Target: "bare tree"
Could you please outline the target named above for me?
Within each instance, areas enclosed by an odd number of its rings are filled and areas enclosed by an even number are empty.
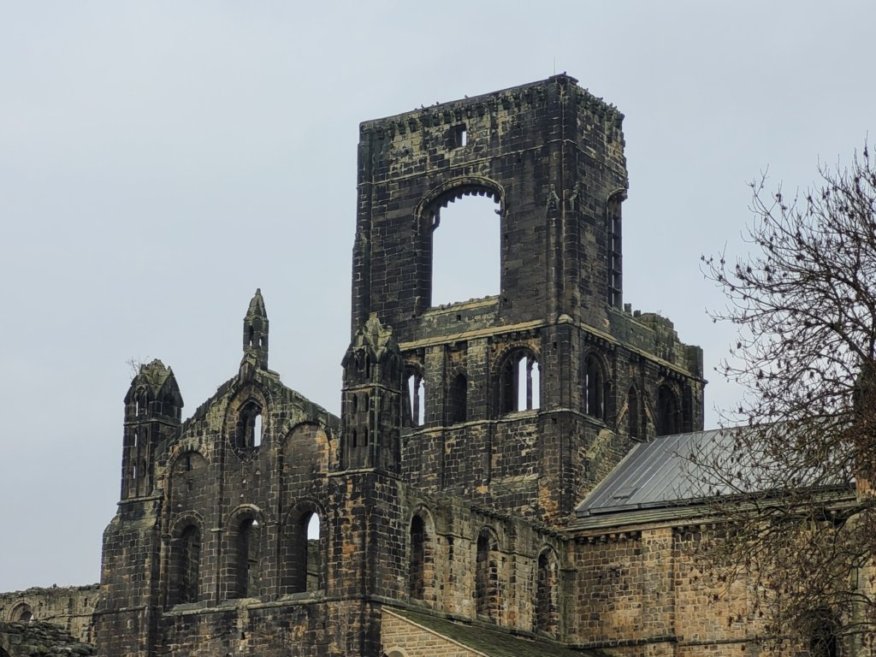
[[[876,164],[866,148],[848,167],[821,168],[818,187],[789,199],[780,192],[767,191],[764,177],[752,184],[754,221],[746,236],[753,254],[731,263],[722,256],[703,259],[705,274],[723,289],[729,303],[713,316],[738,326],[738,341],[721,368],[724,375],[746,387],[744,402],[728,416],[744,427],[724,431],[724,449],[707,449],[692,456],[710,502],[727,521],[720,537],[712,538],[704,553],[732,579],[743,577],[751,584],[752,614],[759,617],[769,635],[803,640],[813,654],[835,654],[837,635],[846,634],[845,645],[862,648],[876,630],[873,559],[876,536],[871,488],[876,454]]]

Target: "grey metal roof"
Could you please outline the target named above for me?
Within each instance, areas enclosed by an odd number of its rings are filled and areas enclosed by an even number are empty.
[[[636,445],[576,508],[577,519],[570,524],[570,529],[591,529],[685,518],[708,512],[707,497],[771,492],[787,489],[786,472],[774,460],[757,447],[759,431],[785,431],[779,424],[756,429],[742,427],[660,436],[648,442]],[[854,482],[831,468],[812,467],[797,473],[806,475],[804,489],[841,499],[854,494]]]
[[[691,456],[696,456],[700,459],[710,459],[716,450],[722,452],[733,449],[733,431],[716,429],[707,431],[663,436],[635,446],[605,479],[599,483],[576,509],[576,513],[579,517],[671,505],[686,501],[701,499],[706,496],[706,483],[697,474]],[[722,492],[711,489],[711,494]]]

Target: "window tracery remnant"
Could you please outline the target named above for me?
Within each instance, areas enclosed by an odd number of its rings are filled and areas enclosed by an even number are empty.
[[[417,427],[425,425],[426,397],[426,392],[424,378],[422,374],[418,371],[413,371],[408,374],[407,379],[407,387],[406,391],[407,395],[409,412],[409,421],[411,426]]]
[[[262,444],[263,438],[263,423],[261,406],[254,400],[250,400],[241,408],[235,434],[235,447],[242,450],[251,449],[258,447]]]
[[[534,410],[540,408],[540,367],[535,355],[527,349],[517,349],[508,355],[501,366],[499,378],[499,398],[500,412],[505,413],[526,410]]]

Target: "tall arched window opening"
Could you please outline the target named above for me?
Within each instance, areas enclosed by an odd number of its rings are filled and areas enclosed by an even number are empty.
[[[281,581],[281,592],[286,593],[294,593],[313,592],[322,589],[322,581],[324,540],[320,515],[312,506],[308,505],[302,510],[295,511],[288,526],[286,527],[282,559],[283,567]]]
[[[657,405],[657,416],[656,429],[657,435],[668,435],[678,433],[679,429],[679,405],[677,397],[673,390],[668,385],[662,385],[658,388]]]
[[[686,432],[693,431],[694,400],[692,387],[685,385],[682,394],[682,399],[679,420],[679,431]]]
[[[424,596],[424,583],[426,532],[423,520],[418,514],[412,518],[409,536],[409,594],[411,598],[421,600]]]
[[[411,426],[423,426],[425,423],[425,398],[426,394],[424,378],[420,372],[410,372],[407,378],[407,392],[409,408],[409,418]]]
[[[133,434],[131,451],[132,453],[130,463],[131,463],[130,488],[131,496],[135,497],[139,495],[139,480],[138,473],[140,458],[140,429],[135,429]]]
[[[813,612],[809,620],[809,657],[838,657],[840,653],[839,624],[831,612],[827,609],[821,609]]]
[[[487,195],[487,190],[482,188],[463,193],[444,207],[438,206],[433,217],[432,250],[432,283],[431,306],[435,306],[499,294],[501,269],[500,254],[500,209],[498,203]]]
[[[606,380],[602,365],[599,360],[595,355],[591,354],[586,357],[585,364],[584,389],[584,410],[585,414],[601,420],[605,420]]]
[[[201,550],[201,539],[200,532],[196,526],[190,526],[183,533],[180,539],[181,546],[180,563],[180,602],[193,602],[198,600],[200,554]]]
[[[621,204],[623,200],[623,193],[618,193],[609,199],[607,204],[606,225],[608,236],[609,261],[608,266],[608,304],[618,308],[622,307],[622,239]]]
[[[145,389],[140,388],[136,391],[134,405],[135,403],[135,415],[139,417],[146,414],[148,407],[148,397]]]
[[[451,424],[465,422],[467,418],[467,392],[468,384],[467,377],[461,372],[456,375],[452,381],[449,392],[449,421]]]
[[[174,604],[194,602],[199,599],[199,571],[201,551],[201,534],[197,526],[189,524],[172,543],[173,563],[172,577],[169,603]]]
[[[258,595],[259,589],[259,562],[261,531],[260,522],[254,518],[247,518],[242,521],[237,532],[235,549],[236,564],[234,597],[239,598],[254,597]]]
[[[235,446],[241,449],[252,448],[260,446],[263,438],[262,433],[263,429],[262,410],[258,403],[254,401],[249,401],[243,407],[240,412],[235,438]]]
[[[317,591],[321,588],[320,584],[322,564],[320,516],[315,512],[310,515],[307,521],[307,544],[305,569],[306,575],[306,585],[305,590],[309,592]],[[366,431],[366,445],[367,443],[367,429]]]
[[[482,528],[477,540],[476,551],[475,587],[476,609],[477,615],[496,622],[498,617],[499,597],[498,583],[499,577],[499,564],[498,543],[492,532],[487,528]]]
[[[499,405],[502,413],[538,409],[540,405],[540,369],[537,359],[528,350],[520,349],[510,354],[501,366],[499,380]]]
[[[535,630],[541,632],[554,635],[558,632],[558,567],[556,558],[550,550],[545,550],[538,557],[536,591]]]
[[[627,406],[627,426],[629,436],[633,438],[640,438],[642,430],[641,423],[640,404],[638,392],[633,385],[628,391]]]

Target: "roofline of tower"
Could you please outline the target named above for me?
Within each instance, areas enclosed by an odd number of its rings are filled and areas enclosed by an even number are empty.
[[[430,116],[438,112],[457,108],[464,105],[476,105],[497,100],[501,97],[514,93],[545,86],[552,83],[559,83],[576,85],[585,95],[589,103],[597,105],[607,113],[616,113],[622,122],[623,114],[613,105],[594,95],[588,90],[578,86],[578,79],[561,72],[548,78],[479,95],[435,104],[427,107],[415,108],[410,111],[384,117],[364,121],[360,123],[360,134],[383,127],[387,124],[400,121],[423,116]]]

